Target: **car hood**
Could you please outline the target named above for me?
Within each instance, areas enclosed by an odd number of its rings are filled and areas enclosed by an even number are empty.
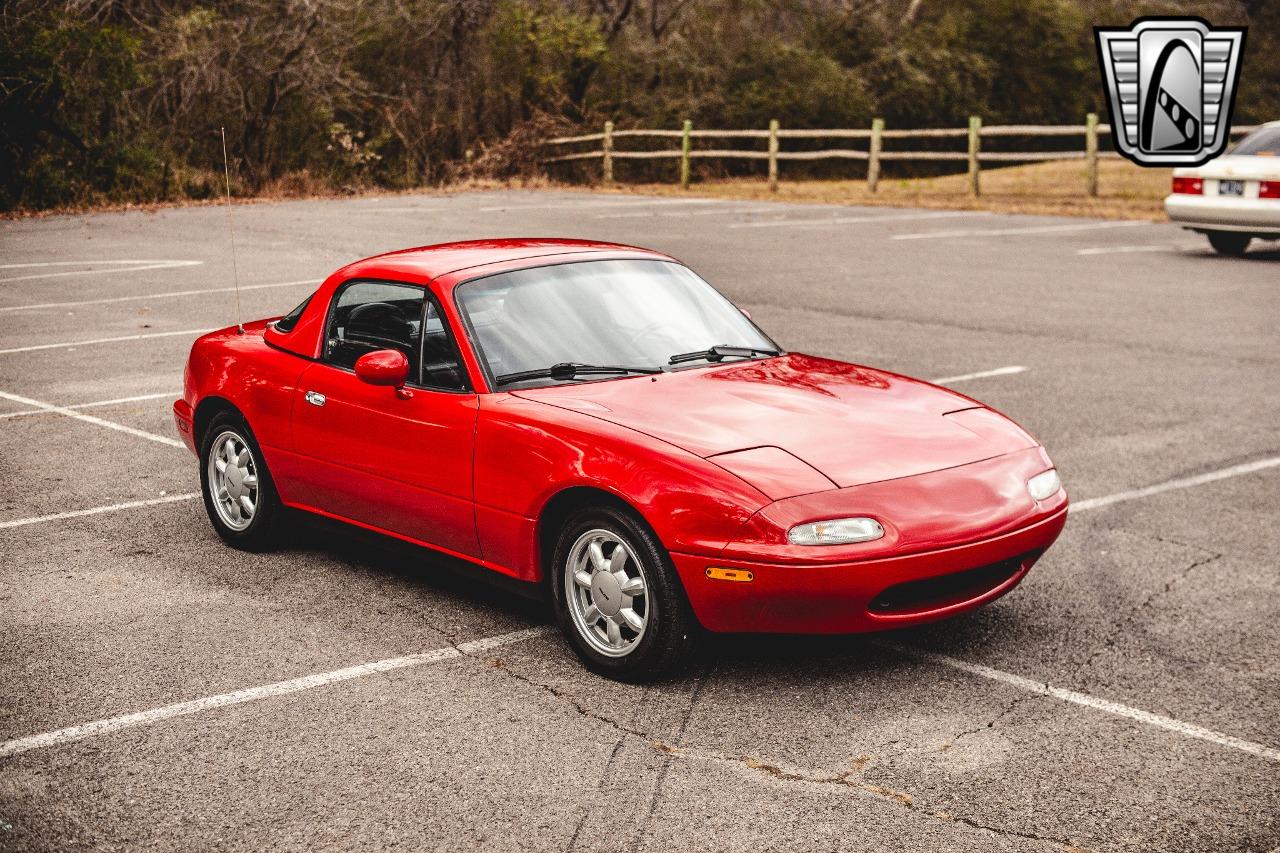
[[[781,357],[606,381],[514,391],[516,396],[579,412],[642,432],[718,463],[759,487],[763,480],[781,477],[786,483],[769,482],[762,490],[774,498],[814,491],[815,469],[835,487],[847,487],[909,476],[975,462],[1037,445],[1033,438],[1011,421],[959,394],[917,380],[846,363],[800,354],[789,354]],[[777,448],[784,453],[741,454],[756,448]]]

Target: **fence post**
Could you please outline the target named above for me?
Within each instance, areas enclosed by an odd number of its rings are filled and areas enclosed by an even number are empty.
[[[612,137],[614,126],[612,121],[606,121],[603,129],[602,152],[602,184],[607,187],[614,184],[613,168],[613,141]]]
[[[980,137],[982,122],[980,116],[969,116],[968,153],[969,179],[971,194],[976,197],[980,195],[979,163]]]
[[[690,168],[691,134],[692,124],[691,120],[686,119],[683,123],[680,168],[680,183],[682,188],[688,188],[690,181]]]
[[[1097,113],[1087,113],[1086,122],[1086,176],[1087,192],[1090,197],[1098,197],[1098,118]]]
[[[770,120],[768,144],[768,186],[770,192],[776,193],[778,188],[778,152],[779,146],[778,139],[779,123],[777,119]]]
[[[869,150],[867,178],[867,190],[873,194],[877,191],[880,174],[880,160],[884,122],[883,118],[874,118],[872,123]]]

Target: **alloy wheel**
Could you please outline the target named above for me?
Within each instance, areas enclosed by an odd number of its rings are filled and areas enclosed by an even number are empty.
[[[580,635],[600,654],[610,657],[624,657],[634,650],[644,636],[649,620],[648,583],[644,568],[628,544],[615,533],[604,529],[592,529],[582,534],[573,545],[564,566],[564,579],[566,602],[574,625]]]
[[[245,439],[233,431],[225,430],[216,437],[210,446],[207,467],[209,493],[220,520],[232,530],[242,531],[248,528],[252,522],[257,508],[259,485],[257,464]]]

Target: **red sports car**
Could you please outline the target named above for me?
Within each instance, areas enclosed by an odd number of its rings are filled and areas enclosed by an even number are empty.
[[[233,547],[258,550],[273,542],[286,506],[334,518],[468,560],[528,584],[545,584],[567,640],[590,669],[616,678],[643,679],[666,671],[689,652],[700,627],[715,632],[857,633],[925,622],[969,611],[1010,591],[1057,537],[1066,520],[1068,500],[1046,451],[1022,428],[971,398],[903,375],[782,350],[748,316],[688,268],[662,253],[620,245],[572,240],[510,239],[451,243],[379,255],[339,269],[289,315],[208,334],[194,343],[174,413],[178,430],[198,458],[206,508],[216,532]]]

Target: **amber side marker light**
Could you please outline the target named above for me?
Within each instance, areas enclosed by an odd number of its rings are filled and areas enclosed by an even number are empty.
[[[754,578],[753,573],[749,571],[717,567],[708,567],[705,572],[707,577],[711,579],[738,582],[751,582]]]

